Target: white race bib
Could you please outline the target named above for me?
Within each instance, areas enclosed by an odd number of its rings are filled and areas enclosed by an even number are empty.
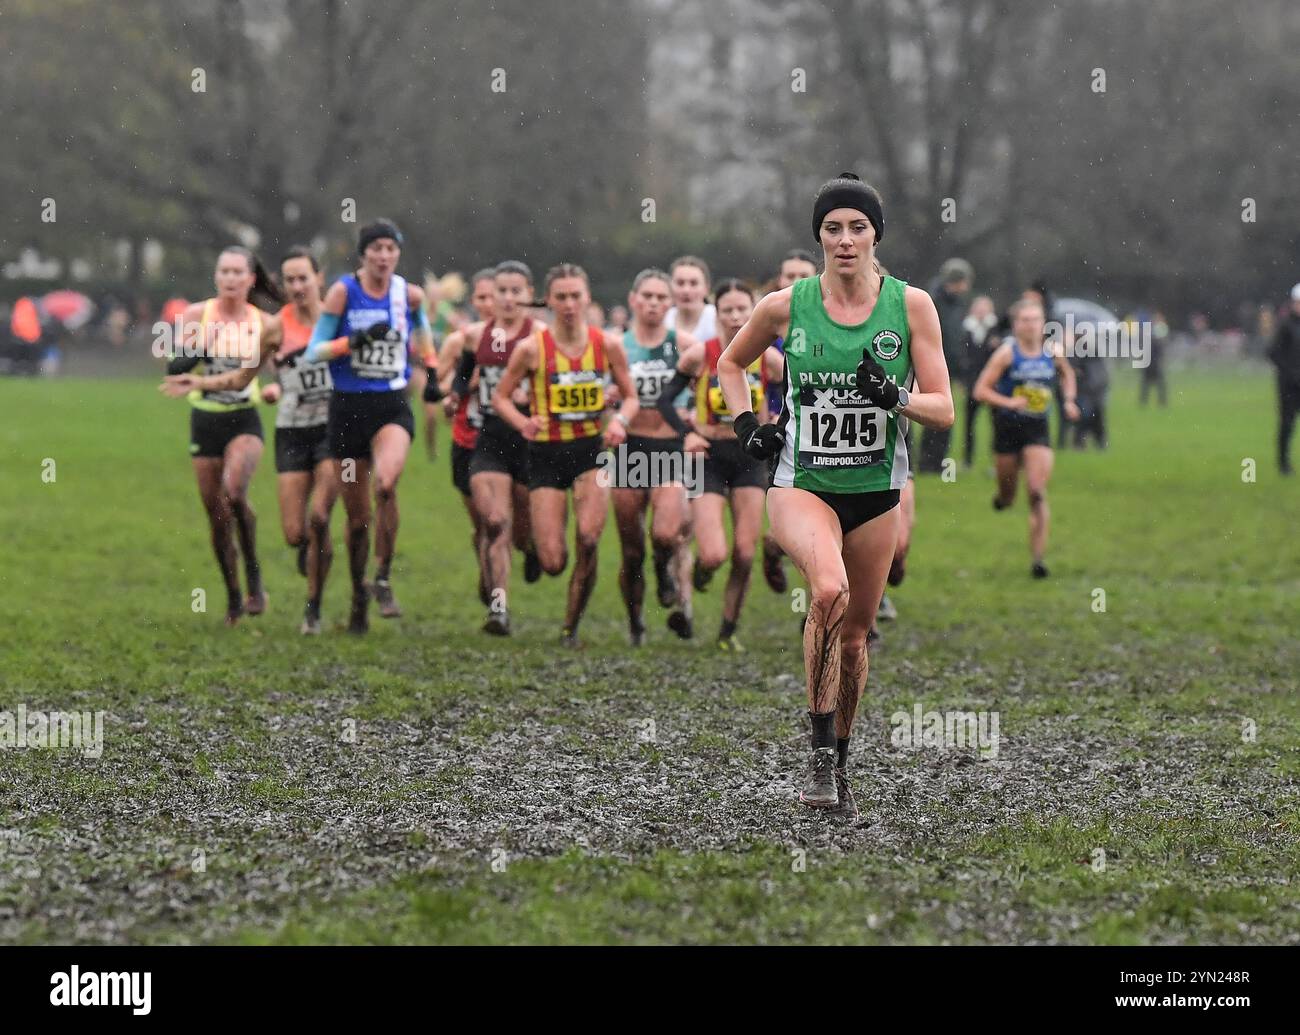
[[[805,386],[800,389],[798,442],[798,465],[805,469],[858,468],[884,461],[888,420],[886,411],[869,403],[850,389],[838,387],[819,387]]]

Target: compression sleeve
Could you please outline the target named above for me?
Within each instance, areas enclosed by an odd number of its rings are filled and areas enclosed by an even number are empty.
[[[452,392],[462,397],[469,395],[471,377],[476,364],[476,353],[468,349],[464,349],[459,358],[452,383]]]
[[[313,329],[312,335],[305,351],[304,359],[310,363],[329,361],[344,355],[349,351],[347,337],[337,337],[341,321],[341,315],[322,312]]]
[[[657,404],[657,410],[673,430],[682,435],[688,434],[689,429],[675,408],[674,403],[677,396],[691,384],[692,377],[678,368],[673,377],[661,391]]]

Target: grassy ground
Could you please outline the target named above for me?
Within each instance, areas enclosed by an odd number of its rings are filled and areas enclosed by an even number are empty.
[[[1059,455],[1053,489],[1052,579],[1029,580],[1024,506],[995,515],[987,466],[921,482],[914,549],[895,624],[874,659],[851,762],[864,815],[852,826],[807,814],[794,799],[805,742],[797,614],[758,580],[740,634],[749,651],[738,659],[713,649],[721,582],[699,601],[697,642],[672,643],[652,602],[652,643],[634,655],[626,646],[611,527],[581,655],[556,649],[562,586],[553,580],[515,589],[516,637],[504,643],[482,637],[465,521],[442,455],[433,466],[415,453],[402,488],[403,524],[393,579],[408,616],[358,642],[339,633],[348,593],[341,567],[326,596],[327,636],[297,636],[303,588],[279,535],[269,450],[253,486],[271,611],[231,632],[220,625],[222,594],[188,464],[185,410],[141,381],[0,382],[0,619],[0,709],[105,710],[103,757],[60,751],[0,751],[0,938],[7,941],[516,941],[1300,942],[1300,705],[1297,701],[1300,486],[1275,476],[1271,384],[1262,373],[1222,382],[1180,373],[1168,410],[1137,410],[1131,381],[1115,388],[1111,452]],[[995,761],[968,751],[894,746],[890,715],[921,708],[997,712],[1002,743]],[[195,588],[208,591],[208,613],[190,609]],[[1243,458],[1258,461],[1258,481],[1242,482]]]

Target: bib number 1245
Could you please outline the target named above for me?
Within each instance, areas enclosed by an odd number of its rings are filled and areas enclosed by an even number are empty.
[[[867,466],[882,461],[885,455],[887,414],[877,407],[836,407],[830,408],[808,407],[801,410],[799,445],[801,466],[816,468],[855,467]]]

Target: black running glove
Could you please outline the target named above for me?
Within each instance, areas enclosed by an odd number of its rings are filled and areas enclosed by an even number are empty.
[[[293,368],[297,365],[298,361],[304,357],[308,346],[304,344],[297,348],[287,352],[282,353],[278,352],[273,356],[273,364],[276,369]]]
[[[169,360],[166,372],[169,375],[178,375],[188,373],[196,367],[202,359],[198,356],[175,356]]]
[[[760,460],[767,460],[777,455],[785,445],[785,434],[778,424],[759,424],[758,419],[752,411],[745,411],[734,418],[733,427],[741,448],[750,456]]]
[[[378,322],[366,328],[354,331],[349,339],[349,346],[351,350],[358,351],[366,344],[377,341],[384,340],[392,329],[387,322]]]
[[[441,401],[444,397],[438,377],[436,369],[428,372],[428,376],[423,391],[422,396],[423,402],[434,403]]]
[[[898,386],[888,379],[884,370],[868,350],[864,347],[862,359],[856,370],[856,383],[858,394],[880,408],[891,411],[897,406],[899,398]]]

